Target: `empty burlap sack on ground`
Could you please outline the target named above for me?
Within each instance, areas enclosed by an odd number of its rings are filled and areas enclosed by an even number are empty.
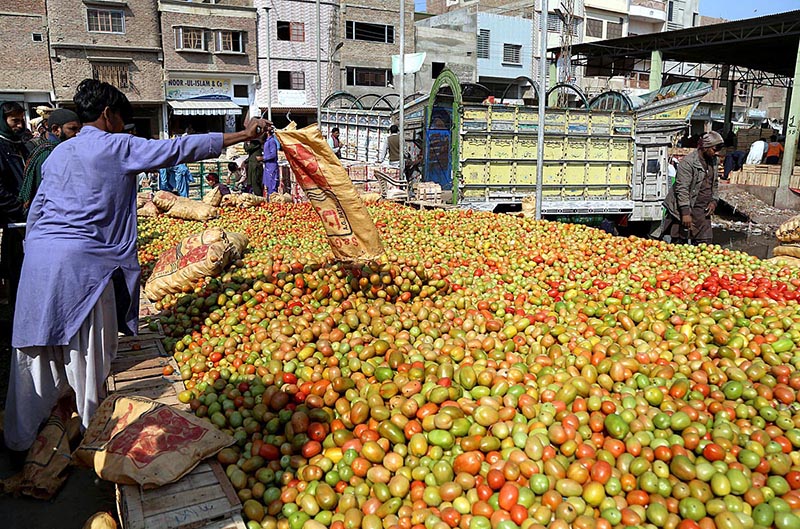
[[[80,418],[73,413],[75,397],[71,394],[60,399],[28,453],[22,471],[0,483],[0,490],[11,495],[25,495],[44,500],[49,500],[58,492],[68,475],[68,468],[71,462],[70,442],[78,439],[80,432]]]
[[[141,207],[137,211],[137,217],[154,217],[159,215],[159,209],[152,201],[148,201]]]
[[[189,472],[204,459],[213,455],[234,442],[232,437],[216,428],[208,421],[146,398],[117,395],[112,395],[103,402],[91,420],[83,440],[74,455],[78,461],[93,468],[100,478],[119,484],[139,485],[146,489],[156,488],[178,480]]]
[[[773,255],[777,257],[780,256],[787,256],[796,258],[800,258],[800,246],[796,245],[782,245],[773,249]]]
[[[374,259],[382,254],[384,250],[377,230],[369,214],[340,161],[331,149],[315,124],[298,130],[293,122],[288,127],[276,133],[297,181],[321,219],[334,255],[339,259],[349,261]]]
[[[153,201],[160,211],[164,212],[168,216],[184,220],[205,221],[215,218],[219,215],[218,209],[206,203],[175,195],[166,191],[159,191],[153,196]]]
[[[776,232],[776,236],[779,241],[785,243],[800,243],[800,215],[799,215],[792,218],[780,226]]]
[[[226,232],[220,228],[211,228],[201,233],[188,236],[178,244],[161,255],[145,285],[145,295],[152,301],[158,301],[168,294],[182,292],[193,287],[196,282],[204,278],[217,276],[234,260],[240,259],[249,242],[246,236],[230,232]]]
[[[214,207],[218,207],[220,205],[223,196],[221,192],[218,187],[217,188],[213,188],[209,191],[203,196],[202,201],[207,204]]]

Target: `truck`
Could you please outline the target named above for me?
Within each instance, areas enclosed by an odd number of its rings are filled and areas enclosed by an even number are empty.
[[[549,217],[569,220],[612,218],[645,225],[662,220],[662,202],[668,191],[668,156],[676,134],[685,130],[695,108],[712,87],[703,82],[687,82],[665,86],[637,97],[614,91],[605,92],[589,101],[577,87],[558,85],[542,96],[552,100],[553,91],[566,89],[574,91],[573,105],[565,108],[548,107],[545,112],[542,214]],[[439,184],[453,205],[484,210],[514,210],[524,199],[535,195],[539,120],[537,107],[532,104],[508,104],[503,97],[498,104],[490,98],[463,97],[464,91],[456,76],[445,69],[435,81],[429,95],[405,102],[405,140],[422,146],[424,160],[421,181]],[[364,134],[375,133],[366,126],[381,128],[397,121],[397,109],[359,118],[357,109],[351,109],[346,119],[356,130],[360,122]],[[527,79],[538,99],[539,90],[534,81]],[[334,119],[326,120],[323,113],[323,126],[334,126]]]

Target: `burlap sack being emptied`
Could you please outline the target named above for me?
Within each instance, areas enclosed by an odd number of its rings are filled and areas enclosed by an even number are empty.
[[[240,259],[249,242],[246,236],[225,231],[220,228],[211,228],[201,233],[188,236],[174,247],[162,253],[145,285],[145,295],[152,301],[159,301],[168,294],[180,293],[193,287],[196,282],[206,277],[214,277],[220,274],[232,261]]]
[[[378,231],[347,173],[316,125],[298,129],[292,121],[287,128],[276,132],[284,153],[300,186],[322,221],[330,245],[336,258],[345,261],[367,261],[379,257],[384,251]]]
[[[146,398],[118,395],[109,397],[103,402],[91,420],[82,442],[74,454],[75,458],[86,466],[92,467],[100,478],[119,484],[138,485],[145,489],[156,488],[176,481],[188,473],[204,459],[233,444],[234,439],[214,426],[208,421]]]

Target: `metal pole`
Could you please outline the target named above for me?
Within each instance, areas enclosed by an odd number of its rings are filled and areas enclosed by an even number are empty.
[[[538,119],[537,130],[538,134],[537,145],[536,191],[535,218],[540,221],[542,215],[544,144],[544,130],[547,82],[547,64],[546,60],[547,46],[547,30],[548,0],[541,0],[540,27],[540,49],[538,83],[539,83],[538,106]],[[535,13],[534,9],[534,19],[531,20],[534,25]]]
[[[405,51],[405,0],[400,0],[400,47],[399,68],[400,72],[399,87],[400,100],[399,105],[399,128],[400,132],[399,137],[399,168],[400,172],[398,176],[402,179],[404,176],[404,165],[405,161],[404,144],[404,137],[405,133],[404,126],[404,117],[405,82],[405,63],[404,59]],[[411,192],[410,184],[407,193]]]
[[[267,109],[267,116],[268,120],[272,121],[272,83],[271,60],[271,45],[270,18],[269,16],[270,8],[265,6],[266,32],[266,42],[267,64],[267,90],[268,94]]]
[[[316,96],[317,118],[317,123],[319,127],[321,120],[321,43],[321,34],[322,30],[321,25],[321,21],[320,0],[316,0],[316,21],[317,25],[316,40]]]

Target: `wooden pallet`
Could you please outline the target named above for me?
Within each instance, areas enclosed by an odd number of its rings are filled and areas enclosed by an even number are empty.
[[[153,490],[142,490],[139,486],[123,485],[117,487],[117,504],[119,517],[122,522],[122,529],[242,529],[246,527],[241,516],[241,505],[238,497],[220,464],[214,460],[206,460],[177,482]]]
[[[149,398],[185,411],[189,406],[178,401],[178,395],[184,388],[177,365],[172,357],[166,355],[160,340],[156,335],[150,336],[128,337],[120,340],[117,356],[112,363],[111,372],[107,380],[107,388],[109,393],[118,393]],[[169,376],[163,375],[163,369],[168,366],[172,366],[173,374]]]

